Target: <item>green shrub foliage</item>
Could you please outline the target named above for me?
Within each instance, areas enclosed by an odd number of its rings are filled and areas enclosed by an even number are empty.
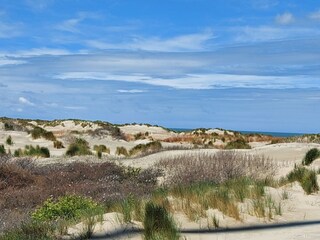
[[[310,165],[313,161],[319,157],[320,157],[320,152],[317,148],[313,148],[309,150],[306,154],[303,161],[303,165]]]

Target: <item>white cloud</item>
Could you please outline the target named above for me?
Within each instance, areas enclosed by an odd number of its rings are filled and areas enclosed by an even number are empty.
[[[120,49],[135,50],[158,51],[168,51],[172,52],[187,51],[200,51],[206,49],[206,46],[209,41],[215,38],[212,31],[204,31],[206,32],[191,34],[183,35],[170,38],[164,39],[158,37],[144,38],[137,37],[128,43],[110,43],[102,41],[96,40],[90,40],[86,41],[87,45],[94,48],[103,49]]]
[[[71,110],[83,110],[88,109],[86,107],[82,106],[66,106],[63,108]]]
[[[308,28],[286,27],[280,27],[262,26],[257,27],[246,27],[234,28],[233,31],[237,32],[235,39],[235,41],[240,42],[244,42],[246,43],[278,40],[289,39],[300,37],[306,38],[307,37],[313,37],[317,34],[320,34],[320,29],[312,28]]]
[[[42,10],[50,6],[54,1],[55,0],[25,0],[26,5],[30,7],[35,10]]]
[[[293,23],[295,20],[293,14],[286,12],[288,13],[284,13],[276,16],[275,20],[276,22],[277,23],[281,25],[287,25]]]
[[[77,17],[69,19],[68,19],[57,25],[56,24],[56,29],[61,30],[59,31],[64,31],[72,33],[80,33],[79,24],[85,20],[88,19],[100,19],[101,17],[98,13],[88,12],[78,12],[77,15]]]
[[[38,56],[45,55],[51,55],[56,56],[67,55],[71,53],[71,52],[68,51],[63,49],[44,48],[33,48],[33,49],[21,51],[16,52],[14,55],[20,57]]]
[[[149,76],[144,74],[117,75],[99,72],[70,72],[58,75],[55,78],[67,80],[93,80],[116,81],[134,82],[166,87],[170,87],[178,89],[202,89],[237,88],[259,88],[278,89],[293,88],[297,87],[301,88],[318,86],[317,82],[312,83],[313,79],[303,76],[267,76],[249,75],[215,74],[190,74],[180,77],[165,78]]]
[[[148,92],[146,90],[134,89],[127,90],[123,89],[119,89],[118,91],[117,89],[117,92],[124,93],[141,93]]]
[[[78,28],[77,29],[78,22],[79,24],[82,20],[82,18],[77,18],[73,19],[69,19],[56,26],[57,29],[63,31],[74,33],[76,33],[80,32]]]
[[[10,38],[18,36],[21,34],[20,27],[19,25],[15,24],[11,24],[3,22],[0,21],[0,38]]]
[[[314,12],[309,15],[310,18],[314,20],[320,20],[320,10],[319,10],[315,12]]]
[[[33,106],[36,105],[27,99],[23,97],[19,97],[19,99],[18,99],[20,103],[26,105]]]
[[[0,55],[0,67],[6,65],[13,65],[22,64],[26,63],[26,61],[20,60],[10,59],[6,57],[1,57]]]
[[[261,9],[269,9],[278,5],[280,3],[276,0],[252,0],[251,3],[254,8]]]

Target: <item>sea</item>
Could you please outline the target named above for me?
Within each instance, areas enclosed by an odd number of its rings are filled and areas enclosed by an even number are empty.
[[[243,134],[259,134],[268,135],[276,137],[291,137],[304,135],[306,133],[300,133],[282,132],[266,132],[260,131],[262,132],[256,131],[237,131]],[[186,132],[194,130],[195,129],[181,128],[168,128],[170,129],[177,132]]]

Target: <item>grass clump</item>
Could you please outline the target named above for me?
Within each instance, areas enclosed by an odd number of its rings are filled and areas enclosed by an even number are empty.
[[[85,139],[79,138],[75,138],[71,144],[69,146],[66,152],[66,155],[69,156],[75,156],[88,155],[92,155],[92,153],[90,150],[89,144]]]
[[[54,240],[53,233],[53,229],[51,225],[34,221],[28,223],[24,223],[18,228],[13,229],[9,231],[6,231],[4,234],[0,236],[0,240]]]
[[[130,156],[129,155],[129,154],[126,148],[121,146],[122,147],[117,147],[116,150],[116,155]]]
[[[317,181],[317,176],[316,171],[307,169],[307,168],[300,166],[296,167],[295,167],[293,171],[290,172],[287,176],[288,181],[291,182],[297,181],[300,182],[301,185],[304,190],[307,194],[310,194],[319,190],[319,187]]]
[[[144,236],[145,240],[158,240],[163,239],[178,240],[180,236],[176,225],[173,219],[169,214],[166,209],[162,206],[157,205],[153,203],[150,202],[146,204],[145,211],[145,216],[143,224],[144,226]]]
[[[158,141],[154,141],[146,144],[139,144],[134,147],[129,151],[129,155],[131,156],[140,155],[150,154],[151,153],[156,152],[162,149],[162,144]]]
[[[57,140],[55,140],[53,144],[54,146],[54,148],[60,149],[64,148],[64,146],[62,142]]]
[[[0,155],[6,154],[6,150],[3,144],[1,144],[0,147]]]
[[[94,151],[98,152],[102,152],[110,154],[110,149],[108,148],[104,145],[94,145]]]
[[[11,135],[9,135],[6,140],[6,144],[11,146],[12,145],[15,143],[13,141]]]
[[[309,150],[306,154],[304,158],[302,163],[304,164],[302,165],[310,165],[313,161],[319,157],[320,157],[320,152],[317,148],[313,148]]]
[[[45,147],[41,147],[38,145],[35,147],[31,145],[26,145],[24,150],[20,149],[20,148],[14,151],[14,156],[17,157],[29,156],[40,157],[48,158],[50,157],[50,153],[49,149]]]
[[[237,139],[237,140],[229,142],[226,144],[225,149],[251,149],[251,146],[243,139]]]
[[[31,130],[31,135],[33,139],[37,139],[42,137],[46,139],[47,140],[52,141],[56,141],[56,139],[53,133],[51,132],[49,132],[44,129],[40,127],[34,127],[32,131]]]
[[[104,145],[94,145],[94,152],[95,150],[99,159],[102,157],[102,153],[105,153],[110,154],[110,149],[108,148]]]

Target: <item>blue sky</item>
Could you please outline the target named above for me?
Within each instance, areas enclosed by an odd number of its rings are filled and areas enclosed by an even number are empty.
[[[0,0],[0,116],[47,119],[74,118],[109,121],[115,123],[141,122],[181,128],[216,127],[238,130],[276,131],[285,132],[320,132],[320,2],[316,0],[166,0],[15,0]]]

